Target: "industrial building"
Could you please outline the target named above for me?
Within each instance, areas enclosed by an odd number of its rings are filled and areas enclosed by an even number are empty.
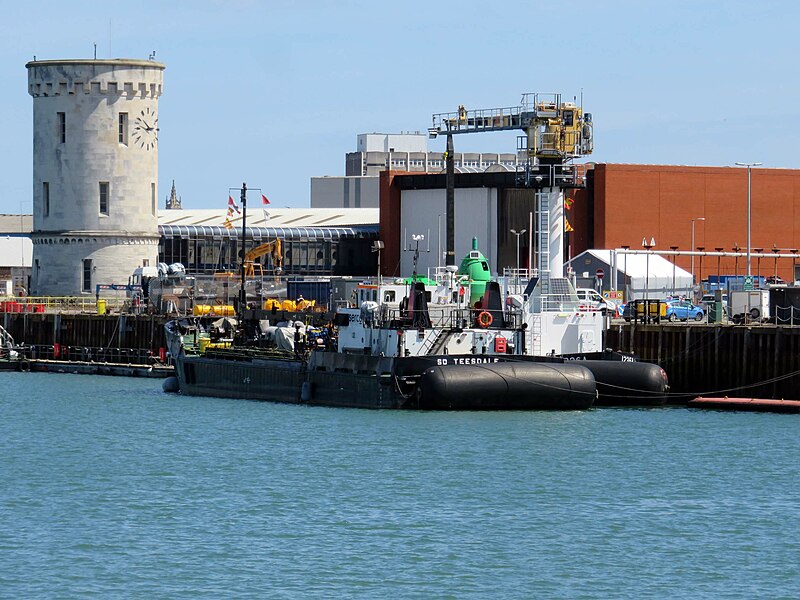
[[[643,250],[644,239],[654,252],[694,251],[696,256],[677,255],[677,267],[694,274],[697,282],[719,273],[745,275],[748,202],[748,179],[747,168],[608,164],[574,165],[582,174],[565,201],[567,259],[594,248]],[[536,266],[537,245],[530,225],[536,222],[537,186],[522,188],[514,173],[455,174],[457,256],[468,249],[470,237],[477,236],[494,272],[516,267],[518,254],[521,269]],[[445,177],[439,174],[383,173],[380,180],[381,238],[385,243],[383,267],[385,274],[405,272],[410,268],[409,241],[411,234],[426,235],[420,265],[426,269],[443,263],[436,257],[444,232],[440,225],[444,211]],[[793,260],[800,247],[800,227],[795,216],[800,214],[800,170],[758,168],[751,170],[750,203],[751,227],[751,271],[754,276],[777,276],[788,282],[800,279],[800,261]]]

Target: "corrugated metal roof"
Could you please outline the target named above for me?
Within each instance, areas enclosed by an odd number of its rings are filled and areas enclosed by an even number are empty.
[[[359,238],[377,235],[379,231],[379,224],[347,227],[247,227],[247,238],[258,240],[263,239],[279,238],[283,240],[307,240],[312,241],[348,238]],[[222,226],[194,225],[166,225],[159,225],[159,234],[167,237],[192,238],[237,238],[241,236],[241,227],[235,227],[229,230]]]
[[[257,207],[248,207],[247,225],[260,228],[305,227],[349,227],[365,225],[377,225],[379,221],[379,208],[274,208],[270,206],[265,207],[270,217],[265,216],[260,203]],[[191,209],[169,210],[163,209],[159,211],[158,222],[159,226],[170,225],[204,226],[223,226],[227,216],[227,206],[220,209]],[[242,217],[236,213],[230,220],[236,226],[240,226]]]

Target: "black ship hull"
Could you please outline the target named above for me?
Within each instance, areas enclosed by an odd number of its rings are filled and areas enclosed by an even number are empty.
[[[460,356],[451,355],[395,358],[317,351],[306,361],[296,358],[266,358],[255,355],[215,352],[204,355],[180,355],[176,362],[176,373],[181,394],[213,396],[334,407],[434,410],[577,410],[589,408],[596,402],[601,405],[663,404],[666,399],[666,378],[656,365],[615,360],[571,360],[514,356],[510,355]]]

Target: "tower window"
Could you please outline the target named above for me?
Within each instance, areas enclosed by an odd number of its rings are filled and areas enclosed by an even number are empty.
[[[66,139],[66,112],[57,112],[58,126],[58,138],[60,143],[65,143]]]
[[[119,131],[118,135],[119,139],[119,143],[126,145],[128,144],[128,113],[119,113]]]
[[[92,277],[91,277],[93,262],[91,259],[82,259],[82,292],[91,292],[91,281]]]
[[[42,187],[42,194],[43,216],[45,217],[49,216],[50,205],[49,182],[43,182]]]
[[[109,215],[109,182],[99,182],[99,211],[101,215]]]

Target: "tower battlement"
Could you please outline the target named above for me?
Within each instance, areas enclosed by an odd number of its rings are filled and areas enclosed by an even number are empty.
[[[26,64],[28,71],[28,92],[33,98],[43,97],[77,95],[120,96],[131,98],[159,98],[162,93],[164,64],[148,60],[112,59],[114,60],[62,60],[32,61]]]

